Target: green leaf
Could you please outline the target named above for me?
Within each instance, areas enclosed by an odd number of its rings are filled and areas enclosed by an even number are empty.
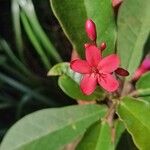
[[[137,81],[136,86],[137,89],[146,89],[150,88],[150,85],[148,81],[150,81],[150,73],[148,73],[150,72],[146,73]]]
[[[101,100],[103,99],[105,95],[103,91],[98,87],[94,93],[88,96],[84,94],[83,93],[80,88],[79,84],[77,83],[68,76],[67,75],[63,75],[59,77],[58,83],[60,87],[63,91],[65,93],[72,98],[78,100],[97,100],[95,99]]]
[[[118,24],[118,36],[117,51],[121,58],[122,67],[128,70],[130,74],[129,78],[130,77],[131,77],[139,65],[142,57],[144,45],[147,39],[150,32],[150,15],[149,11],[150,9],[149,0],[143,0],[145,1],[138,0],[134,1],[136,0],[125,0],[122,4],[120,10],[119,9]]]
[[[78,83],[80,82],[82,75],[78,73],[73,71],[70,67],[70,63],[64,62],[63,63],[59,63],[54,66],[49,70],[48,75],[49,76],[60,76],[64,74],[68,76],[73,80]]]
[[[100,106],[96,105],[85,105],[83,106],[72,106],[61,108],[46,109],[44,110],[38,111],[27,116],[22,119],[18,122],[9,130],[4,139],[1,145],[0,150],[34,150],[32,149],[41,150],[57,150],[66,144],[70,142],[80,135],[84,133],[89,126],[94,122],[100,119],[104,114],[106,110],[105,107]]]
[[[103,53],[108,54],[114,52],[114,48],[116,39],[116,31],[115,22],[113,14],[113,12],[111,0],[93,0],[95,1],[87,0],[50,0],[53,12],[61,25],[63,29],[73,46],[73,49],[76,49],[81,56],[84,56],[83,45],[88,42],[85,31],[85,22],[87,18],[91,18],[95,23],[97,27],[97,31],[98,37],[97,42],[99,43],[104,40],[107,44],[107,50]]]
[[[118,120],[116,120],[114,126],[115,133],[114,138],[115,136],[115,142],[114,140],[115,144],[114,142],[115,146],[115,150],[116,149],[122,135],[125,130],[125,127],[122,121]]]
[[[148,142],[150,138],[150,122],[149,118],[150,114],[150,103],[146,102],[147,101],[138,100],[134,98],[128,97],[124,97],[121,102],[119,106],[117,111],[119,116],[123,121],[125,125],[126,126],[128,131],[131,135],[133,139],[134,142],[139,149],[145,150],[149,150],[150,146],[150,143]]]
[[[50,76],[59,76],[67,72],[69,67],[69,63],[65,62],[61,63],[59,63],[55,65],[48,71],[47,75]]]
[[[139,95],[139,92],[143,92],[141,94],[143,94],[144,93],[145,94],[144,92],[148,92],[146,93],[148,95],[140,95],[139,99],[140,98],[150,102],[150,86],[148,81],[150,81],[150,73],[148,73],[150,72],[146,73],[138,80],[136,84],[136,88]]]
[[[111,129],[107,123],[105,122],[99,123],[101,122],[97,122],[88,129],[83,138],[79,144],[77,148],[77,150],[113,150],[114,145],[113,144],[111,140]]]
[[[52,67],[48,73],[49,76],[60,76],[58,82],[58,84],[63,91],[65,93],[69,96],[74,99],[87,100],[97,100],[95,99],[101,100],[105,97],[105,93],[98,87],[94,93],[92,95],[88,96],[84,95],[79,86],[80,81],[82,77],[82,75],[78,73],[73,71],[70,67],[70,64],[65,62],[63,63],[59,63]]]

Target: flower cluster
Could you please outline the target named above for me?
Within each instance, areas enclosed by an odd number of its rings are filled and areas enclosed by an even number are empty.
[[[91,43],[85,44],[85,54],[86,60],[77,59],[72,61],[71,60],[70,66],[73,71],[83,74],[83,77],[80,84],[80,87],[84,94],[89,95],[93,93],[96,88],[97,84],[98,84],[102,87],[107,91],[109,92],[113,92],[117,90],[119,86],[119,82],[116,79],[114,75],[114,73],[116,73],[122,76],[127,76],[128,74],[129,73],[125,70],[121,68],[119,68],[120,62],[120,61],[119,57],[115,54],[110,55],[106,57],[102,58],[102,52],[106,47],[106,43],[101,43],[100,47],[97,47],[96,44],[96,40],[97,36],[96,31],[96,27],[94,23],[91,19],[88,19],[86,22],[85,27],[87,35],[92,42],[92,45]]]

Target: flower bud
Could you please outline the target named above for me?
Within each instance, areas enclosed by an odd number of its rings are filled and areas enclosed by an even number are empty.
[[[100,46],[100,50],[103,51],[105,48],[106,50],[106,43],[104,42],[102,42]]]
[[[142,63],[141,66],[144,70],[150,70],[150,58],[145,58]]]
[[[84,47],[85,49],[91,45],[92,44],[86,43],[85,42]]]
[[[90,19],[89,18],[86,22],[85,27],[87,35],[92,41],[96,41],[97,36],[96,31],[96,27],[94,22]]]
[[[129,74],[130,73],[126,70],[122,68],[117,68],[117,70],[115,70],[115,74],[116,73],[121,76],[128,76]]]

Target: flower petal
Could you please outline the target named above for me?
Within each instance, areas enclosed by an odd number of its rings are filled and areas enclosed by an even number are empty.
[[[89,95],[93,93],[96,88],[97,82],[97,77],[96,77],[92,74],[86,74],[88,75],[84,75],[82,81],[81,79],[80,87],[83,93],[87,95]]]
[[[70,65],[71,69],[76,72],[84,74],[90,73],[91,71],[91,69],[87,62],[88,61],[78,59],[73,61],[70,63]]]
[[[90,66],[95,66],[96,68],[101,59],[101,51],[94,45],[90,45],[86,47],[86,59]]]
[[[98,77],[98,82],[103,88],[109,92],[113,92],[117,90],[119,86],[119,82],[110,74],[103,74],[103,75]]]
[[[113,72],[114,71],[119,67],[120,61],[119,57],[117,55],[113,54],[111,55],[110,55],[102,59],[98,65],[98,69],[102,71],[102,72],[109,73]]]

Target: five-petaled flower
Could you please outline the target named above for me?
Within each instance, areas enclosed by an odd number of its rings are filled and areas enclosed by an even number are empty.
[[[102,51],[106,48],[106,44],[105,42],[101,43],[100,47],[98,48],[96,45],[96,36],[97,38],[96,31],[96,27],[94,23],[91,19],[88,19],[86,22],[85,27],[87,35],[92,42],[92,44],[85,44],[85,54],[86,60],[77,59],[72,61],[71,60],[70,66],[73,71],[83,74],[83,77],[80,83],[80,87],[84,94],[89,95],[93,93],[96,88],[97,84],[98,84],[102,87],[107,91],[109,92],[113,92],[117,90],[119,86],[119,81],[117,80],[116,79],[114,75],[116,73],[122,76],[127,76],[128,74],[128,72],[122,68],[119,68],[120,62],[120,61],[119,57],[115,54],[110,55],[106,57],[102,58]]]
[[[108,56],[104,58],[102,58],[101,51],[94,45],[88,45],[85,52],[86,60],[84,60],[78,59],[71,62],[71,69],[75,71],[76,72],[83,74],[83,78],[81,81],[80,85],[81,89],[86,95],[90,95],[95,89],[97,85],[97,83],[103,87],[103,88],[109,92],[112,92],[117,90],[119,85],[118,81],[115,79],[112,73],[119,67],[120,61],[118,56],[114,54]]]

